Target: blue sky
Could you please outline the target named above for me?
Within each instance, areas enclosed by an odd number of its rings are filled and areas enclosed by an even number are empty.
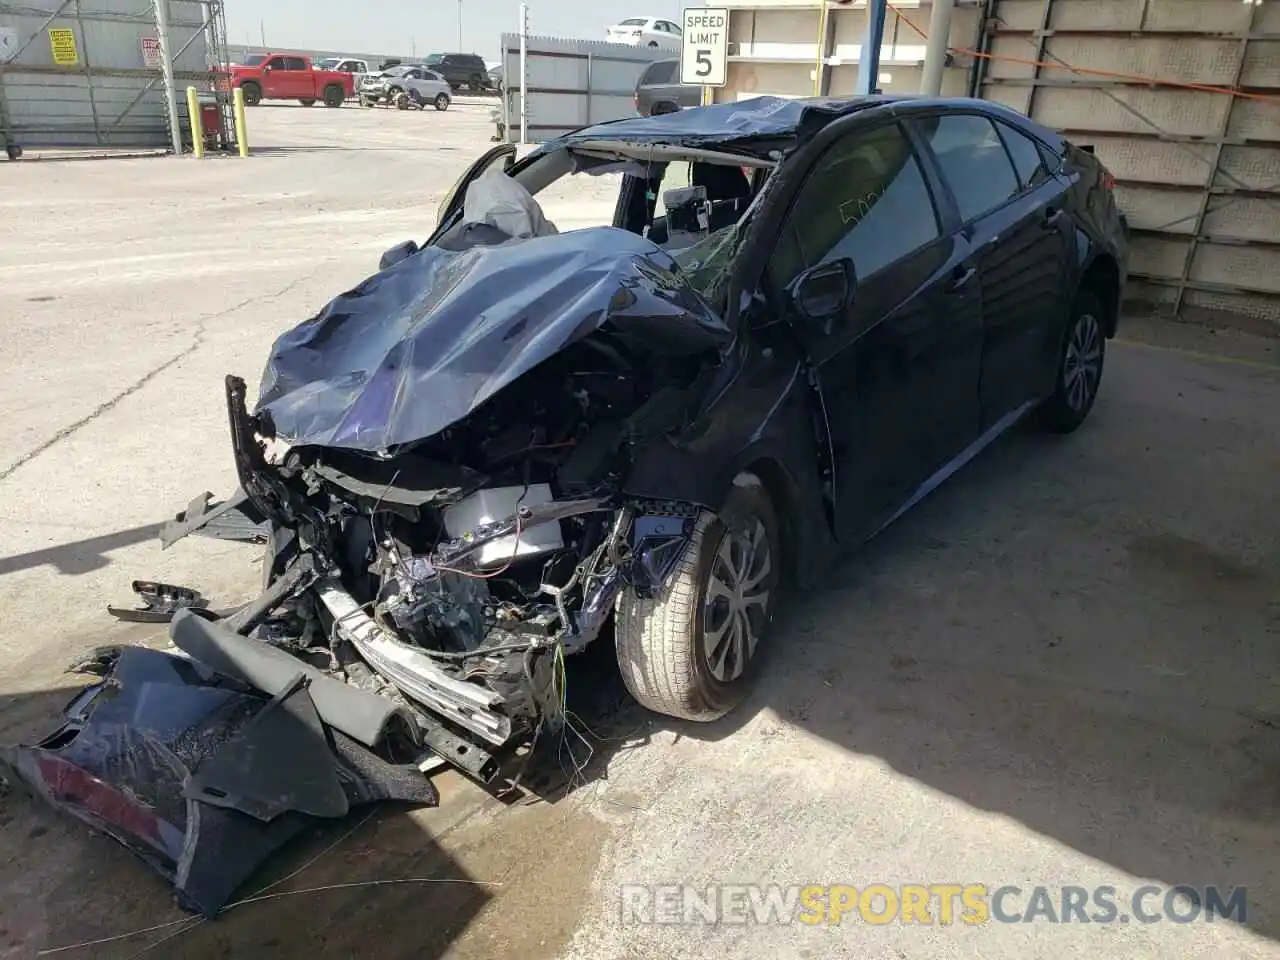
[[[479,53],[487,59],[497,60],[501,33],[518,29],[519,0],[462,0],[462,51],[458,51],[458,0],[378,0],[364,4],[349,0],[226,0],[228,39],[230,43],[260,45],[263,32],[268,46],[344,50],[366,53],[404,54],[452,51]],[[703,4],[678,0],[530,0],[530,32],[545,35],[603,39],[605,27],[629,16],[658,16],[678,20],[682,6]]]

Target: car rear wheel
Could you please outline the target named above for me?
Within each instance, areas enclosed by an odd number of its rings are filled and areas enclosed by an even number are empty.
[[[760,643],[772,621],[780,581],[779,528],[774,510],[764,486],[755,475],[745,473],[736,478],[723,507],[718,512],[704,511],[696,522],[691,540],[675,569],[651,599],[642,599],[627,587],[617,601],[615,638],[620,669],[628,690],[644,707],[673,717],[706,722],[725,715],[745,698],[755,677]]]
[[[1078,428],[1088,416],[1096,399],[1104,367],[1106,339],[1103,325],[1105,314],[1101,301],[1092,291],[1085,289],[1077,295],[1059,353],[1054,393],[1043,402],[1038,412],[1041,423],[1052,432],[1067,434]]]
[[[244,83],[242,87],[244,102],[246,106],[255,106],[259,105],[262,99],[262,92],[260,87],[255,83]]]
[[[441,93],[436,96],[434,103],[435,108],[439,111],[443,111],[447,110],[451,102],[450,98],[447,94]]]
[[[315,99],[306,98],[298,100],[304,107],[311,107],[315,105],[317,101]]]

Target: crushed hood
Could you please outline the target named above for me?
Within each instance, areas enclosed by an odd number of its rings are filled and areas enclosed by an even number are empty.
[[[257,412],[268,414],[279,436],[296,445],[318,445],[379,454],[428,438],[461,419],[543,361],[597,330],[605,329],[649,355],[685,356],[726,347],[733,333],[680,274],[672,258],[650,241],[623,230],[601,227],[453,252],[430,246],[379,273],[329,303],[317,316],[282,335],[274,345],[261,383]]]

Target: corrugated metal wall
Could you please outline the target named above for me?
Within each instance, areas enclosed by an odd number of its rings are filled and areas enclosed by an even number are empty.
[[[675,56],[669,51],[595,41],[532,36],[526,39],[528,106],[527,116],[528,140],[534,143],[550,140],[586,125],[634,116],[634,90],[641,74],[652,60]],[[504,33],[502,40],[507,141],[518,143],[520,132],[520,35]]]
[[[1131,297],[1155,303],[1188,319],[1228,314],[1280,327],[1280,4],[1217,0],[997,0],[989,30],[989,52],[980,87],[982,96],[1005,103],[1081,142],[1094,144],[1098,155],[1120,181],[1118,196],[1134,230]],[[1201,88],[1180,88],[1140,82],[1136,76],[1175,81]]]
[[[157,38],[153,7],[147,0],[0,0],[0,49],[8,48],[8,62],[0,63],[0,138],[24,147],[164,147],[170,143],[160,68],[146,66],[143,40]],[[181,88],[194,83],[207,90],[209,78],[203,10],[200,3],[167,0],[175,76]]]
[[[1119,197],[1135,231],[1129,297],[1150,302],[1183,318],[1255,323],[1280,331],[1280,0],[984,0],[957,4],[949,40],[954,62],[944,75],[944,94],[960,96],[971,90],[1019,110],[1081,142],[1091,144],[1120,181]],[[852,93],[865,23],[865,4],[828,9],[823,28],[822,3],[807,0],[715,0],[731,8],[728,85],[715,93],[717,101],[766,94],[789,96]],[[891,93],[917,93],[930,11],[929,2],[892,0],[881,53],[880,88]],[[1181,82],[1197,89],[1154,85],[1152,79]]]

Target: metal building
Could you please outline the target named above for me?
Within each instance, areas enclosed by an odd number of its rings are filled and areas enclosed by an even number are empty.
[[[1203,317],[1280,331],[1280,3],[1275,0],[975,0],[953,4],[942,83],[943,94],[976,95],[1005,103],[1083,143],[1090,143],[1119,180],[1118,195],[1134,229],[1131,295],[1191,321]],[[710,5],[730,8],[727,84],[713,93],[717,101],[767,94],[794,96],[855,93],[867,18],[866,0],[715,0]],[[933,4],[916,0],[890,0],[875,79],[885,93],[917,93],[920,89]]]
[[[218,62],[218,34],[225,36],[220,0],[0,0],[0,147],[131,147],[162,148],[171,145],[171,112],[164,96],[163,40],[168,42],[176,87],[212,88],[211,69]]]

